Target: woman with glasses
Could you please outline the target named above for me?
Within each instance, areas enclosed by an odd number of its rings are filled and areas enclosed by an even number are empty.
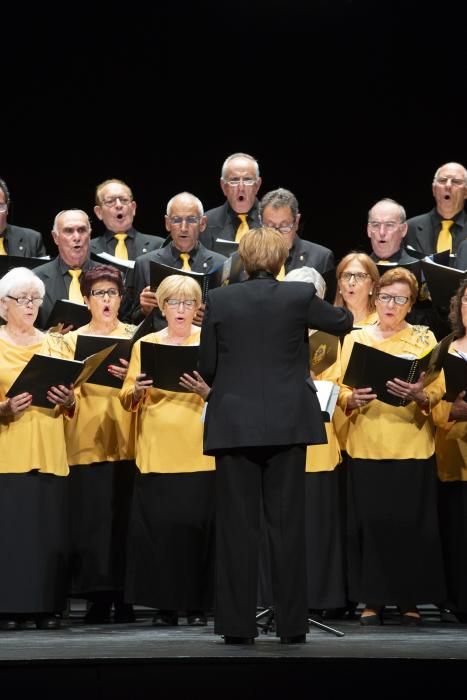
[[[33,396],[27,392],[7,398],[8,389],[34,354],[42,352],[44,335],[34,325],[45,291],[43,282],[29,269],[17,268],[8,272],[0,281],[0,315],[6,322],[0,329],[0,619],[0,630],[24,629],[34,626],[40,629],[56,629],[61,623],[56,614],[65,608],[67,576],[67,481],[68,470],[63,422],[63,413],[71,415],[74,409],[74,391],[64,386],[51,387],[49,391],[50,409],[33,406]]]
[[[373,260],[366,253],[351,252],[341,259],[336,269],[337,287],[334,305],[347,307],[354,315],[354,325],[359,326],[371,324],[377,322],[377,315],[375,309],[374,289],[379,279],[379,275],[377,267]]]
[[[453,609],[460,622],[467,622],[467,409],[466,392],[464,389],[453,402],[441,401],[435,409],[434,418],[437,425],[436,438],[436,449],[439,483],[440,528],[442,541],[447,583],[447,598],[449,607]],[[464,278],[451,302],[450,321],[454,336],[449,352],[460,360],[467,361],[467,279]]]
[[[133,347],[128,373],[121,392],[122,405],[137,416],[136,445],[136,463],[139,470],[136,477],[129,532],[129,555],[126,594],[134,603],[159,609],[153,620],[153,626],[165,627],[178,625],[179,610],[186,611],[188,625],[201,626],[207,623],[205,610],[212,608],[214,552],[214,459],[203,455],[203,424],[201,420],[204,402],[199,393],[207,396],[208,388],[196,372],[188,388],[198,393],[169,391],[153,387],[153,383],[140,369],[141,346],[138,340]],[[192,324],[201,302],[201,289],[196,281],[187,276],[171,275],[163,280],[157,290],[157,304],[167,322],[167,328],[143,337],[144,342],[180,346],[199,345],[200,328]]]
[[[124,603],[123,596],[127,526],[135,468],[134,461],[134,429],[133,416],[122,409],[119,399],[119,388],[93,383],[92,378],[77,390],[79,410],[66,427],[67,452],[70,466],[71,546],[71,595],[91,602],[84,619],[88,623],[109,623],[113,604],[116,623],[134,622],[134,614],[131,606]],[[80,279],[81,294],[91,313],[90,323],[64,335],[57,333],[48,335],[47,344],[49,351],[67,358],[74,358],[78,337],[82,335],[127,338],[132,337],[135,327],[119,322],[118,315],[124,289],[121,273],[110,265],[98,265],[84,272]],[[119,364],[108,366],[108,373],[122,382],[129,362],[122,358]]]
[[[440,377],[424,388],[422,374],[413,384],[397,378],[387,382],[388,393],[405,401],[405,405],[395,406],[379,400],[371,387],[353,388],[342,385],[339,402],[348,417],[347,452],[349,456],[348,487],[349,530],[348,535],[349,599],[366,603],[359,622],[364,625],[382,624],[384,605],[399,606],[401,625],[418,625],[421,620],[416,603],[445,600],[444,579],[437,515],[436,469],[434,453],[434,437],[431,410],[439,401],[444,391],[444,381]],[[437,340],[427,327],[407,324],[406,317],[417,297],[418,285],[415,276],[403,267],[386,271],[375,290],[378,322],[353,331],[344,340],[341,359],[343,377],[347,368],[354,343],[361,343],[393,355],[414,358],[423,356],[435,346]]]

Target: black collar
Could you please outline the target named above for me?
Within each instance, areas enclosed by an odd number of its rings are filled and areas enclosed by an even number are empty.
[[[259,270],[255,271],[249,275],[249,279],[275,279],[275,276],[270,272],[266,270]]]

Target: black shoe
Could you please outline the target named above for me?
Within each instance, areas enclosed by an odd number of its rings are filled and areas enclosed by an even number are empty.
[[[161,610],[152,618],[152,626],[161,627],[170,627],[178,625],[178,615],[177,611],[169,610]]]
[[[280,643],[283,644],[299,644],[306,643],[306,634],[298,634],[300,635],[286,636],[281,636],[280,639]]]
[[[224,644],[241,645],[250,645],[254,644],[254,637],[244,637],[225,635],[224,638]]]
[[[115,605],[114,618],[114,622],[120,624],[128,623],[132,623],[136,621],[135,613],[131,604],[119,603]]]
[[[84,617],[84,624],[106,624],[110,623],[110,618],[111,604],[106,602],[92,602]]]
[[[187,624],[190,626],[207,626],[207,618],[203,611],[187,611]]]
[[[383,620],[381,614],[374,614],[363,616],[361,614],[359,621],[361,626],[379,626],[383,624]]]
[[[52,630],[59,629],[61,625],[61,621],[60,618],[52,614],[43,614],[35,617],[36,628],[42,630]]]
[[[448,623],[458,623],[459,619],[458,614],[452,610],[446,607],[441,607],[437,606],[439,607],[440,621]]]
[[[17,619],[4,617],[6,618],[0,619],[0,630],[5,631],[14,631],[20,629],[19,621]]]

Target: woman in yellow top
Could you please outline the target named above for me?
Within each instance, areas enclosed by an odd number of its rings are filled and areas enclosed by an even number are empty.
[[[346,582],[344,540],[344,523],[343,518],[345,511],[343,500],[342,477],[339,473],[339,466],[342,461],[339,445],[332,422],[325,422],[327,444],[307,446],[306,455],[306,477],[305,482],[306,514],[306,541],[307,597],[310,616],[322,615],[326,611],[342,608],[346,605]],[[261,533],[260,561],[260,600],[262,605],[271,606],[273,600],[269,559],[269,546],[264,526]],[[291,271],[284,277],[284,282],[306,282],[313,283],[318,297],[324,299],[326,288],[325,280],[315,268],[303,267]],[[340,353],[338,349],[338,358],[332,365],[319,374],[312,376],[316,380],[325,380],[338,384],[340,375]],[[309,367],[313,372],[313,357]]]
[[[119,400],[119,388],[92,383],[92,378],[78,389],[79,408],[73,420],[68,423],[65,429],[70,476],[71,568],[71,595],[89,600],[91,604],[85,616],[86,623],[109,623],[114,604],[114,621],[118,623],[135,621],[132,606],[124,603],[123,596],[128,517],[135,471],[134,456],[134,416],[123,410]],[[65,358],[74,358],[78,335],[130,338],[136,327],[123,324],[118,318],[124,287],[120,272],[110,265],[98,265],[82,274],[80,278],[81,293],[91,313],[91,321],[77,330],[66,334],[51,334],[47,337],[49,350]],[[129,363],[122,358],[119,365],[110,365],[107,370],[122,383]]]
[[[448,607],[453,609],[460,622],[467,622],[467,409],[466,392],[462,391],[453,403],[442,400],[434,410],[434,417],[436,425],[436,449],[439,483],[440,527],[445,565]],[[450,320],[455,338],[450,347],[450,353],[467,361],[467,282],[464,278],[451,302]]]
[[[6,394],[19,374],[34,354],[42,352],[44,335],[33,326],[45,293],[44,283],[27,268],[16,268],[7,273],[0,281],[0,314],[7,322],[0,328],[0,571],[0,629],[11,630],[31,627],[33,621],[38,629],[56,629],[61,623],[56,614],[65,608],[67,588],[67,527],[68,521],[67,500],[68,472],[62,410],[73,411],[74,401],[73,390],[63,386],[51,387],[48,393],[51,409],[32,406],[32,394],[25,392],[7,399]]]
[[[152,379],[146,379],[140,368],[140,340],[133,347],[128,373],[120,395],[123,408],[137,413],[136,444],[136,462],[139,472],[136,477],[129,531],[129,556],[126,589],[127,598],[135,603],[158,608],[159,612],[153,619],[154,626],[178,625],[178,610],[187,611],[188,624],[206,625],[206,610],[212,606],[214,549],[214,459],[203,455],[203,399],[195,393],[167,391],[152,387]],[[170,345],[199,345],[200,329],[192,324],[201,302],[200,286],[192,278],[180,275],[171,275],[160,284],[157,291],[158,306],[167,321],[167,328],[144,337],[142,341]]]
[[[351,600],[365,601],[366,605],[360,620],[362,624],[381,624],[384,604],[399,605],[402,624],[417,624],[421,621],[415,603],[444,600],[445,594],[442,559],[437,517],[436,467],[434,455],[434,436],[431,409],[440,400],[444,390],[444,381],[440,378],[423,388],[423,375],[412,385],[398,378],[387,382],[388,393],[407,401],[406,405],[397,407],[380,401],[370,387],[355,389],[343,385],[339,398],[340,406],[350,416],[346,447],[349,458],[349,530],[348,534],[349,596]],[[344,376],[355,341],[391,354],[415,358],[426,354],[436,343],[435,337],[425,326],[410,326],[405,319],[417,297],[418,285],[414,275],[403,268],[394,268],[383,275],[376,290],[377,323],[351,332],[344,340],[341,359]]]

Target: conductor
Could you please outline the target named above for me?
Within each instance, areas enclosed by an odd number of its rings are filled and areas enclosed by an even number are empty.
[[[301,643],[306,641],[307,618],[305,540],[305,467],[306,445],[326,443],[325,432],[314,385],[309,373],[308,350],[308,327],[340,335],[352,327],[353,315],[346,309],[334,307],[318,298],[312,284],[300,282],[283,284],[275,279],[289,253],[285,237],[274,229],[260,228],[244,234],[238,250],[249,278],[245,282],[209,291],[201,336],[199,372],[212,388],[208,399],[204,433],[204,452],[216,458],[216,587],[215,632],[223,636],[226,644],[252,644],[257,633],[255,617],[257,592],[260,495],[262,491],[271,555],[272,580],[277,633],[282,643]]]

